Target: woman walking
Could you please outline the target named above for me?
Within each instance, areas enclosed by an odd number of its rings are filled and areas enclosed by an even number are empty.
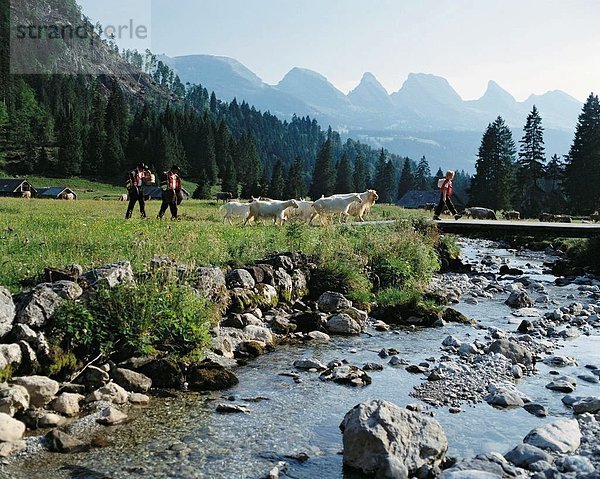
[[[452,181],[454,177],[454,171],[448,170],[445,175],[445,178],[438,180],[438,186],[441,191],[440,201],[435,209],[433,219],[436,220],[441,220],[440,216],[446,207],[454,216],[455,220],[461,219],[462,215],[458,213],[454,205],[451,200],[453,189]]]

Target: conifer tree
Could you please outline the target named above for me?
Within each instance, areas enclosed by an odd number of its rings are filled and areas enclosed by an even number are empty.
[[[292,163],[288,169],[285,192],[286,198],[302,199],[306,194],[306,184],[304,179],[303,162],[301,158],[297,157]]]
[[[570,211],[589,214],[599,209],[600,204],[598,192],[600,181],[600,104],[598,96],[591,93],[587,99],[579,116],[574,139],[568,155],[565,170],[565,180],[564,187],[568,198]]]
[[[440,166],[437,171],[434,177],[433,178],[432,184],[434,189],[437,189],[437,184],[439,179],[443,179],[445,176]]]
[[[238,194],[238,184],[236,168],[232,158],[230,157],[225,161],[227,161],[222,181],[222,191],[231,192],[236,198]]]
[[[379,152],[379,154],[375,169],[374,187],[378,192],[382,191],[385,181],[385,171],[387,160],[385,152],[383,148]]]
[[[518,155],[517,184],[518,185],[516,189],[517,203],[522,214],[527,217],[536,216],[544,209],[544,192],[539,186],[543,175],[545,159],[542,121],[535,104],[527,118],[524,128],[524,135],[520,142],[520,147]]]
[[[269,189],[268,196],[273,199],[281,200],[284,199],[285,190],[284,167],[283,161],[280,159],[278,159],[273,169],[271,180],[269,185]]]
[[[420,190],[431,190],[432,181],[430,168],[427,160],[424,155],[420,160],[417,166],[414,177],[415,189]]]
[[[391,161],[387,161],[385,165],[381,181],[377,189],[380,203],[394,203],[397,196],[397,176],[395,167]]]
[[[363,156],[360,152],[356,158],[355,167],[354,165],[353,181],[354,191],[359,192],[365,192],[370,182],[366,163]]]
[[[415,188],[414,176],[412,170],[411,162],[409,158],[406,158],[404,162],[403,168],[401,173],[399,185],[398,190],[398,199],[402,198],[407,192]]]
[[[81,135],[81,128],[77,116],[72,113],[62,119],[59,130],[59,139],[58,170],[61,174],[67,177],[78,176],[81,172],[81,168],[83,157],[83,149]]]
[[[309,193],[310,197],[314,200],[318,199],[323,195],[330,196],[334,191],[336,175],[331,152],[331,140],[327,139],[321,148],[315,164],[312,183]]]
[[[344,153],[337,167],[335,190],[335,194],[345,193],[349,193],[354,191],[353,173],[351,165],[347,154]]]

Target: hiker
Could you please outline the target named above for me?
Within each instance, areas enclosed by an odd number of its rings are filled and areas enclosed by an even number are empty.
[[[433,219],[436,220],[441,220],[440,215],[444,210],[445,206],[454,216],[455,220],[461,219],[462,215],[458,213],[454,205],[451,200],[451,197],[453,192],[452,181],[454,177],[454,171],[448,170],[443,178],[438,181],[438,186],[441,191],[440,201],[435,209]]]
[[[161,186],[163,187],[162,196],[162,204],[159,212],[157,218],[161,220],[168,207],[170,210],[172,219],[177,219],[178,215],[178,205],[181,203],[182,197],[180,170],[179,166],[173,165],[169,171],[163,173],[164,177],[163,181],[161,181]]]
[[[129,172],[129,177],[127,185],[129,198],[129,202],[125,217],[127,219],[131,218],[136,202],[139,202],[140,213],[142,218],[146,218],[144,193],[143,188],[144,183],[152,182],[153,175],[147,166],[142,163],[138,163],[135,169]]]

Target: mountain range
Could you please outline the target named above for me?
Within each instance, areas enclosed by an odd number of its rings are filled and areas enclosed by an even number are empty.
[[[464,101],[445,78],[431,74],[411,73],[398,91],[389,94],[372,73],[365,73],[357,86],[346,95],[318,72],[296,67],[289,71],[277,85],[269,85],[241,63],[232,58],[208,55],[192,55],[175,57],[160,56],[162,60],[177,72],[184,83],[200,84],[223,100],[230,101],[235,98],[288,120],[292,115],[313,117],[324,127],[331,126],[347,137],[354,137],[377,147],[382,146],[396,153],[417,158],[425,155],[432,166],[450,167],[472,171],[482,133],[488,124],[500,114],[511,128],[516,142],[520,139],[527,115],[535,103],[540,112],[545,130],[546,150],[549,156],[555,153],[562,155],[567,153],[582,105],[578,100],[559,90],[550,91],[542,95],[533,95],[519,103],[513,96],[494,81],[490,81],[483,96],[476,100]]]

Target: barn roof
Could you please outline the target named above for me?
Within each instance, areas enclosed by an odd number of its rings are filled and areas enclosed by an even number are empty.
[[[77,197],[77,195],[74,191],[67,187],[45,187],[41,188],[38,188],[38,196],[44,198],[58,198],[61,194],[66,193],[71,193]]]
[[[24,179],[0,179],[0,192],[5,193],[15,193],[23,183],[27,183],[32,191],[38,191],[32,186]]]

